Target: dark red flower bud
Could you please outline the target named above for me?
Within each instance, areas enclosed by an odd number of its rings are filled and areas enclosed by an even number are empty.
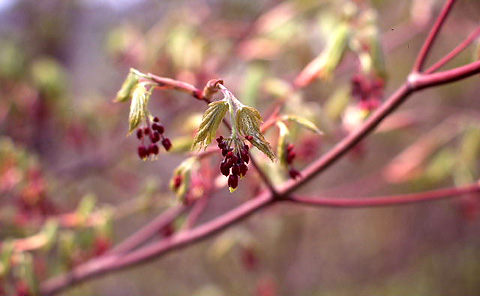
[[[287,151],[289,152],[293,150],[294,146],[291,142],[290,144],[287,145]]]
[[[158,132],[154,131],[156,132],[154,132],[150,134],[150,138],[153,144],[154,143],[155,143],[159,141],[160,140],[160,136]]]
[[[225,156],[225,158],[232,158],[234,156],[232,151],[229,151]]]
[[[242,160],[246,163],[249,163],[249,159],[248,150],[247,151],[244,147],[241,151],[241,156]]]
[[[148,155],[148,151],[146,147],[142,145],[138,147],[138,154],[141,159],[143,159],[147,157]]]
[[[228,176],[230,173],[230,167],[227,162],[223,161],[220,166],[220,170],[221,172],[224,176]]]
[[[154,117],[153,121],[155,122],[159,122],[159,118],[158,117]]]
[[[235,175],[239,175],[240,171],[239,165],[235,164],[232,166],[232,174]]]
[[[229,187],[234,189],[238,187],[238,176],[236,175],[230,175],[228,179],[228,185]]]
[[[252,141],[253,139],[254,138],[250,135],[248,135],[244,137],[249,141]]]
[[[183,179],[184,178],[180,175],[179,175],[175,176],[175,177],[173,181],[173,186],[175,190],[179,188],[182,183]]]
[[[138,129],[137,132],[137,137],[139,140],[143,138],[143,133],[142,129]]]
[[[159,153],[159,149],[157,145],[152,143],[149,147],[149,154],[152,154],[157,155]]]
[[[216,138],[217,143],[221,143],[223,140],[223,136],[218,136],[220,137]]]
[[[144,134],[147,135],[150,133],[150,128],[149,127],[145,127],[144,130]]]
[[[222,151],[222,156],[226,156],[230,150],[227,148],[223,148]]]
[[[226,144],[223,142],[219,142],[221,143],[217,143],[219,144],[217,145],[219,149],[223,150],[226,149]]]
[[[248,153],[249,149],[249,146],[248,145],[244,145],[243,147]]]
[[[229,169],[230,168],[233,166],[234,162],[232,158],[229,158],[225,160],[226,165]]]
[[[294,151],[290,151],[287,156],[287,163],[290,164],[291,164],[295,157],[296,157],[296,153]]]
[[[296,179],[300,177],[301,177],[301,173],[295,169],[294,170],[293,168],[289,170],[289,174],[292,179]]]
[[[239,165],[239,169],[240,171],[239,175],[242,177],[245,176],[248,170],[248,166],[245,164],[243,163]]]
[[[169,151],[172,146],[172,145],[171,141],[167,138],[165,138],[162,140],[162,144],[166,151]]]
[[[152,129],[157,131],[159,134],[163,134],[165,129],[164,129],[163,125],[155,123],[152,125]]]

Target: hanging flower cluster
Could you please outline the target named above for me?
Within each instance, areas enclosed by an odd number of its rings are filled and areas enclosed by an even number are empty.
[[[131,133],[136,129],[136,135],[140,143],[137,149],[138,156],[144,160],[149,159],[155,159],[159,152],[158,141],[164,147],[166,151],[170,150],[172,146],[170,139],[165,136],[165,127],[161,125],[158,117],[153,117],[149,112],[147,106],[152,93],[154,86],[151,82],[147,81],[140,82],[140,78],[149,79],[145,74],[141,73],[134,69],[130,69],[129,75],[128,75],[116,97],[115,102],[125,102],[131,99],[129,118],[129,133]]]
[[[202,118],[202,121],[193,142],[192,149],[198,145],[202,148],[206,148],[215,137],[217,129],[228,111],[230,114],[232,124],[230,137],[226,138],[222,136],[217,138],[218,147],[222,150],[222,155],[225,157],[220,165],[220,170],[222,174],[228,177],[228,183],[230,192],[235,191],[238,186],[238,179],[246,175],[248,170],[249,156],[249,146],[244,142],[247,140],[254,146],[261,151],[273,161],[275,160],[275,156],[269,144],[264,137],[260,130],[260,126],[262,119],[258,111],[251,107],[243,105],[226,87],[219,83],[217,85],[225,97],[221,100],[210,103]]]

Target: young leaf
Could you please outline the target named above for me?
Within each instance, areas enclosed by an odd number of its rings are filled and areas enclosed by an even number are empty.
[[[323,134],[317,127],[316,125],[307,119],[306,118],[294,115],[286,115],[282,117],[282,120],[287,120],[292,121],[309,130],[315,133],[319,134]]]
[[[191,173],[192,171],[198,163],[197,157],[191,157],[186,159],[175,169],[171,180],[170,181],[170,186],[171,190],[175,193],[180,201],[183,201],[186,194],[190,186]]]
[[[44,247],[45,250],[48,251],[52,248],[56,241],[59,227],[59,224],[57,220],[53,219],[49,219],[45,224],[42,229],[42,233],[45,238],[46,243]]]
[[[258,111],[254,108],[246,106],[241,107],[236,114],[236,120],[235,125],[239,132],[244,136],[252,136],[251,143],[266,155],[273,161],[275,160],[275,156],[269,144],[264,137],[260,130],[260,125],[262,121],[262,118]]]
[[[200,144],[200,148],[205,148],[210,144],[212,140],[215,136],[217,130],[229,107],[225,100],[219,100],[221,101],[216,101],[209,104],[207,109],[203,115],[202,120],[195,137],[192,146],[192,150],[198,144]]]
[[[279,129],[279,135],[277,147],[277,154],[281,164],[286,167],[288,166],[287,161],[286,163],[287,157],[286,158],[287,148],[287,141],[286,141],[289,134],[289,132],[288,127],[281,121],[279,121],[276,123]]]
[[[151,93],[146,89],[144,84],[137,84],[134,89],[132,95],[132,99],[130,108],[129,121],[129,133],[136,129],[143,119],[146,118],[148,112],[147,110],[147,106]]]
[[[295,85],[299,87],[303,87],[311,83],[317,77],[325,80],[329,79],[336,68],[342,59],[347,47],[350,36],[350,32],[351,30],[349,24],[345,23],[339,24],[329,37],[326,47],[316,58],[309,63],[295,79]]]
[[[122,85],[121,89],[117,92],[117,95],[114,101],[115,102],[124,102],[130,99],[132,92],[134,88],[138,82],[139,78],[137,74],[134,69],[131,68],[130,71]]]

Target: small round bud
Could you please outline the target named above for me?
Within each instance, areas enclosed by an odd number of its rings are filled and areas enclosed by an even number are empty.
[[[152,143],[149,147],[149,154],[152,154],[157,155],[159,153],[159,149],[157,145]]]
[[[249,141],[252,141],[253,139],[254,138],[250,135],[248,135],[244,137]]]
[[[290,144],[287,145],[287,151],[289,152],[293,150],[294,146],[291,142]]]
[[[218,136],[220,137],[216,138],[217,143],[219,143],[219,145],[222,141],[223,143],[223,136]]]
[[[147,135],[150,133],[150,128],[149,127],[145,127],[144,130],[144,134]]]
[[[162,144],[166,151],[169,151],[172,146],[172,145],[171,141],[167,138],[165,138],[162,140]]]
[[[243,163],[239,165],[239,172],[240,170],[239,174],[241,177],[245,176],[248,170],[248,166],[245,164]]]
[[[242,160],[246,163],[249,163],[249,159],[248,150],[247,150],[244,148],[242,148],[241,152],[241,156]]]
[[[182,184],[183,178],[181,175],[178,175],[174,177],[173,184],[174,189],[177,190],[180,186]]]
[[[143,133],[142,129],[138,129],[136,134],[138,139],[139,139],[139,140],[143,138]]]
[[[240,173],[240,169],[239,165],[235,164],[232,166],[232,170],[231,171],[233,175],[239,175]]]
[[[236,175],[230,175],[228,179],[228,185],[229,187],[234,189],[238,187],[238,176]]]
[[[230,166],[228,166],[227,162],[223,161],[220,166],[220,170],[221,172],[224,176],[228,176],[230,173]]]
[[[159,122],[159,118],[158,117],[154,117],[153,121],[155,122]]]
[[[296,156],[296,153],[294,151],[290,151],[287,155],[287,163],[290,164],[291,164]]]
[[[301,177],[301,173],[295,169],[294,170],[293,168],[289,170],[289,174],[292,179],[296,179],[300,177]]]
[[[160,140],[160,136],[158,132],[156,131],[150,134],[150,138],[153,144],[154,143],[155,143],[159,141]]]
[[[141,159],[143,159],[147,157],[148,155],[148,151],[146,147],[142,145],[138,147],[138,154]]]
[[[164,129],[163,125],[156,123],[155,122],[152,126],[152,129],[157,131],[159,134],[163,134],[165,129]]]

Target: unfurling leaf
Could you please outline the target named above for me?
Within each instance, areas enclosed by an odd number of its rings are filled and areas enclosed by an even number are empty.
[[[147,117],[148,112],[147,107],[148,102],[151,95],[151,92],[147,90],[143,84],[137,84],[134,89],[132,93],[132,99],[130,108],[129,121],[129,133],[136,129],[143,119]]]
[[[250,142],[257,148],[270,158],[273,162],[275,160],[275,156],[269,144],[264,137],[260,130],[260,125],[262,121],[262,118],[258,111],[254,108],[246,106],[242,106],[238,111],[236,115],[236,120],[235,124],[237,128],[241,135],[246,136],[251,136]]]
[[[298,87],[303,87],[311,83],[317,77],[325,80],[329,79],[343,57],[347,47],[350,36],[350,25],[344,22],[338,25],[338,27],[333,31],[328,40],[326,47],[315,59],[311,61],[297,77],[294,84]]]
[[[130,99],[132,92],[134,88],[138,82],[139,78],[136,72],[132,67],[127,77],[123,83],[121,88],[117,93],[117,95],[114,101],[115,102],[124,102]]]
[[[45,224],[41,232],[45,238],[45,244],[44,249],[47,251],[51,250],[57,240],[57,236],[59,227],[59,224],[57,220],[53,219],[49,219]]]
[[[319,134],[323,134],[324,133],[320,131],[314,123],[303,117],[298,116],[294,115],[286,115],[282,117],[282,120],[287,120],[292,121],[309,130],[315,133]]]
[[[209,104],[207,109],[203,115],[202,120],[195,137],[192,146],[192,150],[198,144],[200,144],[200,148],[206,148],[210,144],[212,140],[215,136],[217,130],[221,122],[229,108],[228,103],[224,100],[219,100],[221,101],[216,101]]]
[[[279,121],[276,123],[279,129],[279,135],[277,147],[277,154],[281,164],[286,167],[288,166],[286,154],[287,152],[287,138],[289,134],[289,131],[288,127],[281,121]]]
[[[198,163],[197,157],[191,157],[186,159],[175,169],[172,177],[170,181],[170,186],[171,190],[175,193],[180,201],[183,201],[188,190],[190,186],[190,182],[191,176],[192,171]]]

